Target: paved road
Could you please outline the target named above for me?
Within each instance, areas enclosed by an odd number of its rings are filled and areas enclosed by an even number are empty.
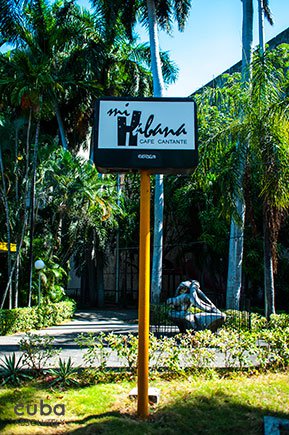
[[[78,345],[74,341],[80,333],[85,333],[114,332],[120,334],[126,334],[130,332],[137,332],[137,310],[126,310],[122,311],[116,310],[112,311],[108,310],[87,310],[76,312],[74,318],[70,321],[57,326],[45,328],[37,331],[31,331],[40,335],[48,335],[54,337],[54,343],[55,347],[61,347],[61,351],[59,355],[51,360],[51,366],[57,365],[59,357],[67,359],[70,356],[75,366],[84,365],[82,357],[85,350],[80,349]],[[0,358],[15,352],[17,356],[21,354],[19,350],[19,342],[26,333],[19,333],[12,335],[0,337]],[[119,366],[120,364],[113,354],[111,358],[110,364],[113,366]]]

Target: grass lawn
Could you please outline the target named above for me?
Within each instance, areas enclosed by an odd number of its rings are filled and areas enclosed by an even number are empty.
[[[196,378],[185,380],[156,380],[150,384],[161,389],[161,400],[158,406],[152,407],[149,421],[141,421],[135,416],[136,404],[128,399],[128,393],[134,384],[127,382],[94,385],[90,387],[69,389],[64,391],[53,391],[36,382],[20,388],[1,388],[0,393],[0,433],[7,434],[115,434],[121,435],[164,434],[221,434],[250,434],[254,435],[263,433],[263,416],[270,415],[289,419],[289,373],[269,373],[250,376],[240,375],[229,378],[216,377],[212,379]],[[40,415],[40,400],[52,406],[61,404],[65,406],[65,416],[54,415],[44,416]],[[32,416],[27,415],[26,404],[37,405],[37,413]],[[25,407],[17,408],[17,412],[25,413],[19,417],[14,413],[14,406],[22,403]],[[58,407],[56,412],[60,413],[62,408]]]

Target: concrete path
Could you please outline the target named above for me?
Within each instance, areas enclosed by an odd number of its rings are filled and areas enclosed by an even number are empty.
[[[137,332],[138,325],[137,322],[137,310],[87,310],[85,311],[77,311],[72,320],[57,326],[50,327],[35,331],[30,332],[42,335],[48,335],[54,337],[54,346],[62,349],[59,355],[55,358],[51,359],[51,366],[57,365],[59,357],[66,359],[70,357],[75,366],[84,366],[82,357],[85,350],[81,349],[74,341],[80,333],[88,333],[111,332],[119,334],[126,334],[132,332]],[[5,336],[0,336],[0,358],[6,355],[11,355],[14,351],[18,357],[22,354],[19,349],[19,342],[26,333],[17,333],[17,334]],[[111,361],[112,366],[119,366],[119,363],[112,354]]]

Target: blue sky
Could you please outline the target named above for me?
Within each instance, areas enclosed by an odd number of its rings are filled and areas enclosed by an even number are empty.
[[[160,45],[162,50],[170,52],[171,57],[179,67],[179,77],[176,83],[169,86],[166,92],[166,96],[183,97],[188,96],[194,91],[214,78],[241,59],[242,0],[192,0],[191,13],[184,32],[179,32],[176,28],[173,32],[171,37],[163,32],[160,33]],[[274,18],[274,27],[265,22],[265,40],[267,41],[282,31],[289,27],[289,0],[270,0],[270,5]],[[258,43],[257,17],[258,13],[257,0],[253,0],[254,6],[254,45]],[[138,26],[137,30],[143,41],[148,41],[148,36],[144,29]],[[80,5],[88,6],[88,0],[79,0]]]
[[[180,68],[178,81],[169,87],[166,93],[169,96],[187,96],[235,63],[241,59],[242,0],[213,0],[209,1],[199,0],[192,0],[191,14],[185,30],[181,33],[175,30],[172,37],[161,32],[160,37],[160,45],[163,50],[170,50],[171,56]],[[265,40],[267,41],[282,31],[289,27],[289,0],[271,0],[270,5],[274,18],[274,27],[265,22]],[[254,44],[258,44],[257,0],[253,0],[254,4]]]

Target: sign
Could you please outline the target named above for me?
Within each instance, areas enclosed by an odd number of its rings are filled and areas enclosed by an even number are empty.
[[[4,242],[0,242],[0,252],[7,252],[8,250],[8,243]],[[12,252],[16,252],[16,244],[12,243],[10,243],[10,251]]]
[[[93,139],[93,149],[94,163],[100,172],[122,172],[148,170],[152,173],[191,173],[197,164],[196,113],[195,103],[190,98],[101,98],[96,103]]]

